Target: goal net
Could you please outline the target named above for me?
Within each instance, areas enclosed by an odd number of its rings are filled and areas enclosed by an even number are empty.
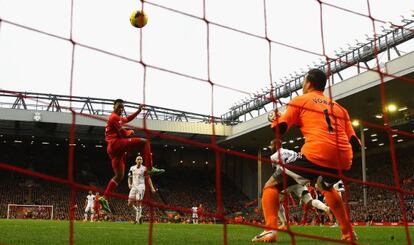
[[[117,214],[108,218],[118,222],[130,218],[134,211],[125,207],[128,197],[125,183],[115,189],[103,134],[114,101],[97,98],[119,96],[125,100],[126,115],[139,108],[146,112],[126,126],[151,145],[152,150],[144,150],[144,163],[150,171],[153,162],[164,164],[168,171],[159,181],[167,200],[160,202],[149,195],[142,202],[148,222],[148,244],[152,244],[159,230],[154,224],[163,219],[160,209],[182,214],[185,223],[192,218],[192,205],[207,204],[200,216],[221,224],[223,244],[231,243],[232,238],[242,239],[243,234],[230,234],[235,228],[226,226],[231,222],[251,226],[246,242],[256,235],[257,229],[276,229],[279,216],[273,214],[280,205],[276,197],[291,184],[285,173],[279,190],[272,188],[263,202],[265,178],[274,175],[270,159],[269,140],[274,139],[284,148],[298,152],[310,138],[292,130],[281,137],[277,114],[296,104],[289,102],[303,94],[303,85],[309,86],[306,78],[309,70],[323,71],[327,77],[315,90],[318,94],[314,103],[327,106],[320,111],[300,105],[301,113],[318,113],[325,128],[324,134],[313,137],[336,136],[327,143],[332,149],[324,155],[312,151],[316,161],[305,166],[284,166],[289,170],[300,170],[300,176],[315,182],[320,175],[343,180],[345,190],[342,202],[335,190],[329,191],[330,208],[335,212],[342,230],[332,237],[329,232],[305,232],[291,228],[290,224],[300,224],[303,219],[300,205],[295,210],[289,198],[285,198],[287,229],[278,229],[280,242],[296,244],[308,239],[342,243],[342,235],[355,245],[350,222],[389,223],[404,225],[404,235],[373,233],[377,235],[371,242],[365,231],[360,235],[363,243],[377,243],[383,236],[411,244],[412,231],[407,226],[414,217],[412,201],[414,179],[413,158],[408,152],[414,144],[412,89],[414,82],[414,49],[408,45],[400,52],[396,46],[414,38],[414,20],[404,18],[396,22],[388,15],[378,15],[386,3],[393,2],[387,7],[400,7],[394,1],[361,1],[359,5],[348,3],[357,1],[221,1],[190,1],[200,3],[193,9],[185,4],[172,6],[166,1],[146,0],[136,1],[135,8],[144,9],[151,16],[150,25],[141,30],[131,29],[124,19],[128,17],[114,0],[92,5],[100,11],[91,11],[92,4],[71,0],[62,18],[51,17],[62,22],[58,31],[26,21],[19,5],[12,7],[13,0],[4,5],[15,10],[16,18],[0,13],[0,51],[14,51],[0,57],[0,65],[4,64],[10,77],[1,73],[0,106],[0,126],[6,125],[9,133],[0,133],[0,175],[4,171],[49,182],[48,188],[38,188],[55,198],[35,200],[60,206],[62,200],[68,208],[56,208],[52,206],[8,204],[7,219],[53,219],[53,215],[69,220],[69,244],[75,244],[75,218],[82,216],[82,210],[73,208],[84,203],[86,191],[93,190],[109,197],[111,209]],[[351,152],[344,133],[334,129],[347,125],[347,134],[352,135],[350,123],[355,127],[356,136],[360,135],[362,147],[355,152],[356,168],[334,164],[326,158],[339,159]],[[255,200],[250,210],[240,202],[242,196],[233,196],[236,190]],[[333,48],[351,38],[364,39],[337,51]],[[344,116],[333,115],[333,101],[339,101]],[[275,112],[275,130],[271,129],[266,115],[271,111]],[[89,18],[89,12],[110,14],[112,18]],[[44,86],[43,94],[20,92],[11,90],[39,90],[41,81]],[[226,113],[220,116],[220,107],[237,100]],[[199,175],[186,175],[185,168],[201,170]],[[93,32],[97,26],[111,26],[98,35]],[[185,232],[176,231],[181,240],[189,239]],[[291,124],[302,124],[298,112]],[[18,34],[20,30],[22,35],[33,32],[31,41]],[[23,62],[9,68],[9,59]],[[11,178],[4,178],[5,183],[19,183]],[[21,199],[8,199],[2,203],[20,202]],[[0,193],[9,196],[15,192],[11,189]],[[198,176],[199,188],[190,181]],[[325,90],[326,99],[320,100],[321,90]],[[261,206],[272,211],[265,215]],[[64,12],[56,9],[50,7],[49,12]],[[290,74],[292,67],[300,69]],[[211,239],[200,234],[199,239]],[[170,173],[176,169],[181,175]],[[177,108],[172,111],[162,106]],[[351,113],[349,117],[342,106]],[[137,147],[132,154],[142,150]],[[55,189],[56,183],[63,186]]]
[[[48,219],[52,220],[53,218],[53,205],[30,205],[12,204],[8,204],[7,211],[7,219]]]

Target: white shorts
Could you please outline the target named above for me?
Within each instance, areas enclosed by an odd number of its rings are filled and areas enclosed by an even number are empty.
[[[197,213],[193,213],[192,216],[192,218],[198,218],[198,214]]]
[[[85,213],[91,212],[89,213],[94,213],[93,206],[93,204],[88,204],[85,209]]]
[[[129,195],[129,199],[136,200],[142,200],[144,197],[145,192],[145,188],[140,188],[132,187],[130,190]]]

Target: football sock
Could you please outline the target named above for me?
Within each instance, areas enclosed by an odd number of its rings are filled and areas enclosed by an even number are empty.
[[[140,205],[137,209],[136,216],[136,221],[138,222],[142,215],[142,208]]]
[[[303,224],[303,225],[307,223],[307,219],[308,215],[309,207],[308,205],[304,205],[303,210],[303,214],[301,224]]]
[[[286,218],[284,206],[281,203],[279,206],[278,216],[282,224],[282,225],[286,225],[287,221],[286,223]]]
[[[326,199],[326,201],[332,212],[335,216],[341,228],[341,231],[343,235],[348,235],[352,234],[351,231],[351,227],[349,219],[346,212],[345,207],[341,198],[338,193],[335,189],[330,189],[332,190],[326,191],[327,190],[322,191],[322,193]]]
[[[107,194],[111,192],[117,187],[118,183],[112,179],[111,179],[108,184],[105,190],[104,195],[103,195],[105,199],[109,199],[108,198]]]
[[[279,202],[279,193],[276,187],[272,186],[273,187],[265,187],[263,190],[262,203],[263,213],[265,218],[266,224],[266,226],[268,226],[275,229],[278,227],[277,220],[278,222],[278,212],[280,203]]]

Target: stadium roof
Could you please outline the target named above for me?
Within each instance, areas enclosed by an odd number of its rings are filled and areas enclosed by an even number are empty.
[[[386,146],[388,141],[385,137],[384,131],[374,127],[382,127],[384,124],[384,119],[382,115],[380,76],[375,71],[367,71],[356,76],[339,83],[332,86],[332,98],[348,109],[352,120],[359,120],[373,125],[365,125],[364,128],[370,132],[368,136],[378,134],[377,141],[367,140],[367,147],[380,146]],[[388,112],[390,126],[394,129],[397,129],[414,134],[414,98],[413,94],[414,88],[414,52],[413,52],[386,63],[383,71],[393,76],[384,77],[385,104],[393,104],[397,107],[395,112]],[[232,129],[233,134],[226,139],[223,144],[230,146],[256,147],[260,146],[264,147],[274,137],[274,133],[269,129],[266,114],[236,126]],[[302,145],[304,141],[297,129],[292,131],[282,139],[287,143],[289,148]],[[413,140],[413,136],[409,137],[394,132],[398,135],[393,137],[402,142],[409,140]],[[403,78],[393,78],[401,76]],[[329,92],[325,90],[325,95]],[[289,144],[289,140],[294,141]]]
[[[367,71],[332,86],[332,97],[350,111],[351,118],[365,122],[366,138],[367,147],[386,147],[388,140],[384,130],[380,129],[384,124],[381,106],[381,81],[377,72]],[[383,71],[391,75],[384,78],[385,103],[396,105],[396,111],[388,113],[390,126],[395,130],[402,130],[402,134],[398,131],[392,134],[397,144],[412,141],[413,137],[403,132],[413,133],[414,127],[414,98],[413,93],[414,65],[414,51],[399,58],[386,63]],[[72,117],[70,113],[53,111],[24,110],[15,108],[0,108],[0,121],[1,137],[10,137],[17,140],[30,140],[32,136],[52,141],[60,141],[68,138]],[[268,126],[267,115],[265,114],[246,122],[232,126],[219,123],[215,123],[215,132],[218,142],[225,147],[236,149],[256,149],[264,147],[274,135]],[[183,142],[178,142],[171,138],[177,137],[181,139],[207,143],[211,142],[212,126],[206,115],[207,120],[201,119],[197,121],[181,120],[155,120],[147,117],[147,128],[158,132],[157,136],[153,138],[153,144],[170,144],[183,145]],[[86,141],[102,142],[105,122],[79,114],[76,118],[76,138]],[[297,130],[293,130],[283,138],[289,148],[299,148],[304,141]],[[138,127],[143,127],[143,119],[139,118],[131,124]],[[34,115],[40,111],[41,118],[39,122],[35,121]],[[139,136],[145,136],[142,131]]]

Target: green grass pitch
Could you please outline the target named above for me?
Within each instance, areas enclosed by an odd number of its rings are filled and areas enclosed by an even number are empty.
[[[21,220],[0,220],[0,244],[10,245],[19,244],[68,244],[69,238],[69,222],[65,221]],[[74,234],[75,244],[148,244],[148,224],[141,225],[124,222],[97,222],[93,223],[76,221],[74,224]],[[223,225],[161,224],[154,224],[153,229],[153,244],[223,244]],[[405,237],[405,232],[403,227],[354,227],[359,236],[358,244],[408,244]],[[252,244],[250,241],[252,237],[262,231],[260,228],[241,225],[228,225],[228,244]],[[292,228],[298,232],[333,238],[340,238],[339,228],[327,227],[297,226]],[[296,237],[295,244],[339,244],[337,243],[332,243],[300,237]],[[289,235],[285,233],[279,233],[279,238],[277,244],[291,244],[291,240]],[[411,239],[414,237],[414,226],[410,230]]]

